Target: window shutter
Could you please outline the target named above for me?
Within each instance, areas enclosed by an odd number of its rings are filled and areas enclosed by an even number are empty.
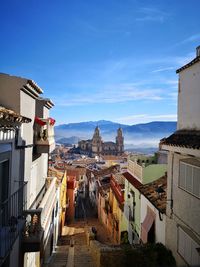
[[[193,171],[193,191],[196,196],[200,197],[200,168],[194,168]]]
[[[200,246],[194,239],[190,236],[180,227],[178,227],[178,251],[179,253],[189,265],[194,266],[200,266],[200,256],[197,250]]]
[[[180,171],[179,180],[179,184],[181,188],[185,188],[186,187],[185,174],[186,165],[185,164],[181,162],[180,165]]]
[[[186,166],[186,189],[188,192],[192,192],[192,179],[193,181],[192,171],[193,167],[188,165],[184,165]]]
[[[181,188],[194,195],[200,198],[200,167],[185,163],[186,162],[180,162],[179,171],[179,184],[180,188]]]

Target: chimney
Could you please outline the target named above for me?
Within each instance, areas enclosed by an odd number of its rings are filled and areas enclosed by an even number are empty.
[[[199,45],[196,49],[196,56],[199,57],[200,57],[200,47]]]

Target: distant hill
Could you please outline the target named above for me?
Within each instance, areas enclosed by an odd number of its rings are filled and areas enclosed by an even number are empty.
[[[120,127],[126,127],[129,125],[124,125],[117,123],[109,121],[104,120],[100,120],[98,121],[92,121],[76,123],[72,123],[59,125],[55,127],[57,131],[58,130],[60,131],[65,130],[67,130],[72,131],[70,130],[85,132],[83,131],[89,132],[87,131],[91,131],[93,132],[96,126],[100,126],[98,127],[102,130],[100,131],[108,131],[115,130]]]
[[[154,122],[146,123],[129,126],[124,128],[124,132],[133,133],[133,132],[136,133],[155,133],[159,132],[165,133],[174,132],[176,129],[177,123],[175,122],[170,122],[156,121]]]
[[[154,147],[158,145],[160,139],[169,135],[175,131],[177,126],[177,122],[168,122],[158,121],[147,123],[133,125],[129,125],[121,124],[110,121],[102,120],[98,121],[91,121],[85,122],[64,124],[56,126],[55,129],[56,141],[59,142],[59,140],[65,141],[68,143],[77,143],[79,139],[91,139],[96,126],[99,126],[103,140],[107,141],[108,140],[115,140],[117,130],[120,126],[123,130],[124,138],[126,147],[132,147],[132,145],[141,145],[145,143],[147,146],[149,143],[149,147]]]
[[[79,138],[75,136],[71,136],[73,137],[68,137],[58,138],[57,141],[58,143],[63,144],[77,144],[80,139],[81,138]]]

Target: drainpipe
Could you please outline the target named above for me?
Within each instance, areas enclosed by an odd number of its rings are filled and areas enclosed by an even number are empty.
[[[174,171],[173,173],[174,163],[174,153],[172,154],[171,169],[171,186],[170,184],[171,188],[171,192],[170,201],[171,199],[170,204],[170,210],[171,208],[170,219],[172,217],[173,213],[173,175]]]
[[[19,135],[19,128],[16,128],[15,135],[15,147],[16,149],[20,149],[29,148],[35,146],[33,144],[25,145],[18,145],[18,143],[19,139],[18,141]]]

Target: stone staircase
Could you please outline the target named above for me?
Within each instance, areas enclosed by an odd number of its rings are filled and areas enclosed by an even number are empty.
[[[72,235],[71,236],[67,235],[63,236],[59,239],[58,245],[56,248],[56,250],[52,255],[49,263],[43,265],[43,267],[96,267],[92,257],[91,252],[86,240],[86,235],[84,231],[76,233],[76,230],[74,230]]]
[[[81,233],[74,235],[74,267],[96,267],[96,266],[92,258],[92,257],[89,246],[88,246],[86,241],[86,237],[85,233]]]
[[[53,253],[51,257],[50,262],[48,264],[44,264],[43,267],[66,267],[68,257],[69,247],[69,246],[64,245],[66,246],[58,246],[56,247],[56,251],[54,252]]]

